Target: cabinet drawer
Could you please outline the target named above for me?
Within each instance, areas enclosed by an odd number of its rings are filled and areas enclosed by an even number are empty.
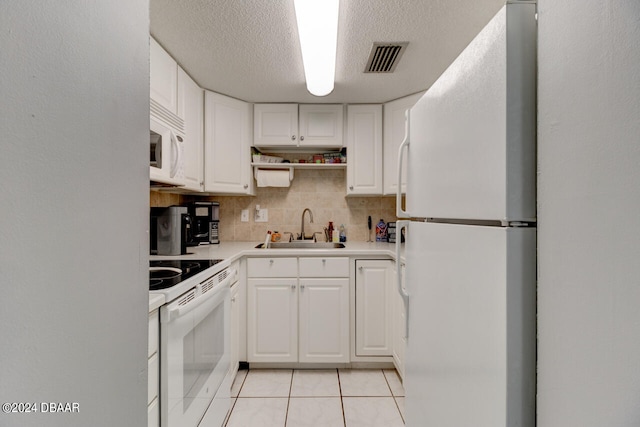
[[[349,277],[349,257],[316,257],[312,258],[299,258],[300,270],[300,277]]]
[[[158,351],[159,337],[159,313],[157,309],[149,314],[149,325],[148,332],[149,336],[148,343],[148,357],[149,357]]]
[[[264,278],[277,277],[297,277],[298,273],[297,258],[279,258],[274,257],[270,258],[249,258],[247,261],[247,265],[248,277],[260,277]]]
[[[158,396],[159,376],[159,360],[157,352],[148,361],[148,405]]]
[[[231,281],[231,285],[232,285],[238,282],[240,274],[240,262],[241,261],[237,260],[231,263],[230,269],[236,272],[235,276],[233,277]]]

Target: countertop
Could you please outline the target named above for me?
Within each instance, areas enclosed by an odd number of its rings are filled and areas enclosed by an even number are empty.
[[[359,256],[368,257],[383,256],[396,260],[395,244],[378,242],[345,242],[345,248],[337,249],[333,248],[317,249],[259,249],[255,247],[262,242],[222,242],[218,244],[204,245],[188,248],[188,254],[175,256],[155,255],[150,256],[150,260],[201,259],[223,259],[223,263],[218,264],[218,268],[224,268],[234,261],[244,256]],[[165,303],[164,295],[150,293],[149,313]],[[401,245],[400,261],[404,262],[404,245]]]
[[[222,259],[231,262],[244,256],[339,256],[359,256],[382,255],[396,259],[395,244],[391,243],[373,242],[345,242],[345,248],[337,249],[258,249],[255,247],[262,242],[252,242],[223,242],[218,244],[204,245],[188,248],[188,254],[175,256],[164,256],[154,255],[150,256],[150,260],[179,259]],[[404,244],[401,247],[401,261],[404,261]]]

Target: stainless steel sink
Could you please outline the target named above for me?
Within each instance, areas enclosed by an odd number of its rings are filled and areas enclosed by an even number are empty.
[[[290,242],[272,242],[269,244],[269,248],[274,249],[332,249],[345,248],[344,243],[323,242],[303,241],[294,241]],[[265,246],[261,243],[255,247],[261,249]]]

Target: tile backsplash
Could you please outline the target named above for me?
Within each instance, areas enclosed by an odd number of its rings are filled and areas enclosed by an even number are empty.
[[[336,228],[344,224],[348,241],[368,241],[367,216],[371,215],[373,226],[371,237],[375,241],[375,226],[381,218],[386,222],[395,221],[395,197],[346,197],[346,171],[342,169],[296,169],[294,178],[289,188],[257,187],[255,196],[183,196],[160,192],[151,192],[150,200],[151,206],[167,206],[193,200],[212,200],[220,203],[220,241],[263,241],[267,230],[294,233],[294,237],[300,232],[302,212],[306,207],[312,211],[314,222],[309,224],[309,216],[305,214],[305,234],[309,235],[315,232],[322,232],[331,220]],[[254,217],[256,205],[268,210],[268,222],[255,222]],[[241,222],[241,214],[244,209],[249,210],[249,222]]]

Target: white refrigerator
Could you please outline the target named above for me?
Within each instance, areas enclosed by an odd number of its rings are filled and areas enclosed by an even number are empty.
[[[405,376],[406,404],[406,426],[411,427],[526,427],[535,425],[536,303],[536,207],[535,192],[536,170],[536,6],[534,2],[517,1],[505,5],[408,113],[407,137],[400,148],[398,174],[407,171],[406,200],[398,193],[398,228],[405,228],[405,282],[399,281],[399,291],[403,296],[407,312]]]

